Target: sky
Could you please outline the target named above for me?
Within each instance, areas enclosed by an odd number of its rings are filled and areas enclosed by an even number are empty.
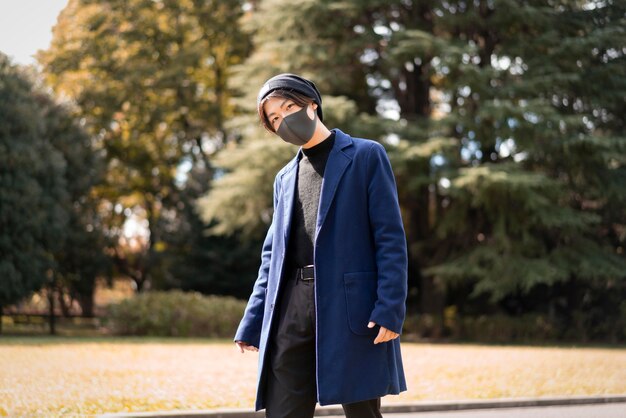
[[[40,49],[48,49],[52,36],[51,30],[56,23],[58,14],[65,6],[68,0],[0,0],[0,51],[11,57],[13,63],[24,65],[34,64],[35,60],[32,56]]]

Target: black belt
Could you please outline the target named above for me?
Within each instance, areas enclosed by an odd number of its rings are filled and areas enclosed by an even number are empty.
[[[314,280],[314,265],[306,265],[308,266],[300,267],[296,268],[296,279],[308,281]]]

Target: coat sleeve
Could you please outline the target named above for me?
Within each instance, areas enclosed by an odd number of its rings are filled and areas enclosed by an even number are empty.
[[[396,333],[401,334],[406,312],[408,256],[406,238],[400,210],[395,179],[390,162],[384,147],[379,143],[375,142],[368,152],[368,205],[370,225],[374,237],[378,280],[377,291],[377,299],[369,320]]]
[[[243,341],[255,347],[259,348],[265,305],[266,289],[267,285],[271,256],[274,231],[276,219],[276,211],[278,191],[277,189],[278,179],[278,174],[274,181],[274,193],[272,221],[267,232],[262,246],[261,257],[261,264],[258,273],[257,278],[255,282],[241,321],[235,334],[234,341]]]

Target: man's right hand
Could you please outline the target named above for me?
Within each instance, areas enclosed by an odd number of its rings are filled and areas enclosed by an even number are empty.
[[[245,342],[241,341],[236,341],[235,343],[239,348],[241,353],[244,353],[244,350],[251,351],[258,351],[258,348],[251,345]]]

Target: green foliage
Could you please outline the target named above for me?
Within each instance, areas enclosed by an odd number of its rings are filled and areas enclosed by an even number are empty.
[[[543,343],[559,341],[560,331],[556,324],[552,323],[546,316],[533,313],[515,317],[498,314],[483,315],[474,317],[470,316],[454,318],[443,323],[444,333],[443,337],[456,341],[468,341],[486,343]],[[443,325],[437,323],[438,319],[435,315],[424,314],[426,315],[413,315],[408,317],[404,326],[404,332],[422,338],[432,338],[437,329]],[[570,335],[575,340],[576,336]]]
[[[586,4],[571,1],[541,2],[433,2],[376,1],[308,2],[296,5],[280,0],[259,1],[243,22],[256,47],[243,65],[235,66],[233,80],[240,93],[235,102],[240,114],[232,127],[243,133],[242,150],[254,165],[253,148],[244,142],[257,140],[255,95],[265,79],[281,71],[297,72],[316,81],[329,105],[324,106],[331,127],[385,142],[394,167],[411,256],[412,286],[421,299],[409,299],[409,304],[441,316],[446,298],[457,298],[470,285],[472,298],[462,302],[470,306],[487,294],[493,307],[510,297],[527,298],[535,288],[573,281],[588,292],[616,282],[615,291],[624,295],[626,202],[625,133],[623,119],[626,91],[624,57],[624,6],[614,1]],[[223,232],[246,227],[234,221],[243,209],[218,213],[219,203],[233,200],[214,192],[212,206]],[[233,191],[252,180],[244,175],[249,169],[268,183],[270,174],[263,176],[244,162],[227,172],[223,182]],[[255,211],[269,217],[270,194],[260,187],[257,192],[268,194],[265,200],[254,197]],[[571,311],[583,307],[584,293],[563,295]],[[385,113],[391,103],[398,113]],[[268,164],[267,172],[276,172],[275,164]],[[332,106],[345,105],[336,115]],[[344,102],[331,102],[339,96]]]
[[[67,290],[71,298],[77,299],[90,312],[95,275],[103,270],[106,261],[102,249],[104,245],[102,231],[94,200],[89,198],[89,193],[102,174],[101,157],[91,149],[91,140],[72,118],[68,108],[57,103],[34,84],[35,76],[10,64],[5,55],[0,55],[0,165],[2,169],[0,179],[0,217],[3,221],[0,231],[0,244],[2,256],[0,263],[0,281],[4,281],[0,287],[0,305],[11,304],[39,289],[46,281],[53,287]]]
[[[425,269],[424,273],[445,277],[452,284],[470,278],[476,282],[473,294],[490,293],[495,302],[518,290],[527,292],[540,283],[551,284],[577,276],[590,280],[608,280],[623,273],[623,261],[585,235],[590,235],[591,227],[600,223],[600,217],[594,213],[578,211],[559,204],[563,195],[558,182],[542,175],[522,171],[513,163],[500,163],[462,169],[446,193],[458,203],[452,205],[436,231],[440,238],[455,237],[459,243],[463,236],[475,236],[475,242],[465,242],[465,248],[474,247],[440,265]],[[479,222],[457,222],[468,214],[478,214],[482,215]]]
[[[366,39],[354,38],[345,26],[359,20],[359,11],[349,2],[327,2],[309,1],[297,4],[274,0],[261,3],[242,18],[242,28],[253,37],[255,48],[243,63],[233,66],[229,85],[236,94],[232,99],[237,114],[226,124],[231,129],[239,133],[242,139],[236,148],[223,150],[213,163],[225,173],[216,180],[215,185],[198,203],[198,209],[204,221],[213,224],[208,232],[212,234],[241,234],[241,239],[252,239],[260,245],[271,219],[272,207],[272,185],[276,172],[294,156],[296,149],[263,129],[256,113],[256,96],[263,82],[279,72],[294,72],[313,78],[323,94],[324,122],[330,128],[337,127],[356,136],[382,135],[386,131],[385,122],[369,114],[375,108],[375,100],[369,95],[365,74],[358,58]]]
[[[48,103],[48,99],[35,92],[28,76],[10,63],[6,55],[0,54],[0,271],[0,307],[14,303],[41,287],[49,276],[48,271],[55,267],[53,253],[61,248],[66,237],[66,229],[68,222],[67,201],[68,197],[67,184],[64,176],[66,167],[62,154],[48,140],[48,128],[44,120],[44,108]]]
[[[202,290],[243,288],[254,280],[254,273],[226,275],[238,256],[250,261],[254,242],[259,247],[272,213],[271,186],[275,174],[294,154],[296,149],[261,129],[255,110],[257,91],[266,79],[280,72],[296,72],[315,81],[322,93],[326,126],[383,142],[392,160],[410,252],[410,306],[442,318],[444,307],[455,301],[462,311],[488,311],[514,302],[516,315],[541,309],[532,303],[539,290],[546,290],[546,305],[574,313],[598,308],[608,313],[610,294],[626,295],[626,233],[626,128],[623,116],[626,112],[625,9],[623,2],[529,1],[312,1],[265,0],[257,2],[169,2],[72,0],[60,18],[51,49],[40,56],[50,84],[72,98],[108,157],[107,186],[98,190],[98,196],[110,203],[110,229],[118,231],[130,212],[145,213],[151,238],[143,253],[117,255],[138,283],[151,279],[164,287],[212,285]],[[183,187],[176,184],[176,168],[184,163],[192,166]]]
[[[189,247],[205,245],[195,211],[188,210],[196,196],[210,187],[213,171],[211,156],[231,138],[224,125],[233,112],[228,102],[230,92],[227,86],[230,66],[239,63],[249,44],[236,23],[243,12],[241,0],[210,2],[194,0],[174,2],[134,0],[130,1],[111,0],[105,1],[71,0],[62,12],[54,29],[50,48],[39,55],[47,81],[56,93],[70,97],[77,105],[77,116],[83,120],[106,159],[106,178],[94,194],[99,199],[111,235],[121,242],[113,248],[117,273],[130,276],[141,290],[147,285],[164,288],[179,282],[169,271],[177,264],[188,264],[193,255]],[[124,243],[123,228],[128,221],[139,223],[143,233],[134,247]]]
[[[232,297],[204,296],[195,292],[187,293],[179,291],[162,292],[152,291],[142,293],[111,306],[107,315],[107,323],[115,334],[126,335],[170,336],[183,337],[231,337],[234,333],[245,308],[245,303]]]
[[[622,342],[626,340],[626,313],[623,302],[621,316],[608,318],[599,312],[577,310],[570,313],[573,323],[563,322],[558,318],[546,314],[533,312],[516,316],[512,316],[499,313],[493,313],[474,316],[454,316],[443,321],[437,316],[429,314],[417,315],[408,315],[403,327],[403,334],[422,339],[443,338],[453,341],[461,341],[483,343],[507,343],[536,344],[570,342],[590,343],[595,342]],[[443,334],[438,334],[442,328]],[[601,320],[599,315],[604,316]]]
[[[463,54],[451,54],[439,64],[440,84],[450,95],[451,112],[442,119],[460,138],[462,159],[453,159],[437,170],[436,179],[450,180],[451,187],[438,186],[440,201],[447,206],[436,215],[431,250],[443,256],[423,273],[442,278],[452,287],[464,280],[475,284],[472,296],[487,292],[495,302],[520,291],[527,293],[536,286],[574,279],[581,286],[594,286],[620,279],[619,291],[623,292],[626,261],[623,256],[624,235],[619,232],[626,221],[623,210],[618,216],[613,207],[624,200],[624,125],[614,119],[624,108],[613,99],[615,88],[626,93],[623,85],[624,67],[615,67],[624,58],[619,46],[625,35],[616,12],[624,8],[611,2],[594,8],[584,8],[572,2],[564,2],[557,8],[496,2],[492,5],[468,6],[465,12],[442,6],[435,23],[460,25],[450,43],[453,48],[463,47]],[[608,77],[592,86],[588,80],[604,73]],[[606,233],[622,237],[609,239]]]
[[[218,220],[207,232],[213,234],[221,235],[239,231],[243,240],[257,237],[267,229],[272,217],[272,203],[274,175],[291,156],[292,149],[281,141],[265,141],[260,140],[248,142],[241,146],[230,150],[224,150],[215,161],[226,173],[216,179],[210,192],[197,201],[199,214],[208,222],[212,220]]]

